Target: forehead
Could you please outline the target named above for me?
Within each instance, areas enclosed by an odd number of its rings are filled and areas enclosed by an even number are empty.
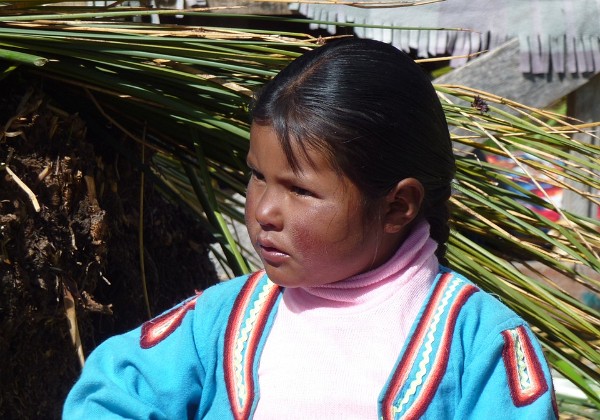
[[[281,141],[277,133],[272,126],[253,123],[251,127],[250,136],[250,146],[248,154],[248,162],[251,163],[258,159],[263,159],[267,158],[272,161],[276,161],[282,165],[286,164],[295,173],[299,175],[311,170],[331,170],[336,171],[329,158],[329,154],[323,151],[315,149],[311,144],[303,145],[299,142],[292,139]]]

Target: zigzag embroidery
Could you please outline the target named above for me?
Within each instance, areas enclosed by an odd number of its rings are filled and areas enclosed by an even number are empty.
[[[531,404],[548,390],[548,386],[538,358],[527,333],[523,325],[513,329],[502,332],[505,343],[502,355],[507,374],[511,397],[515,406],[519,407]]]
[[[236,419],[245,419],[249,418],[254,397],[254,389],[253,366],[258,345],[262,336],[267,321],[281,289],[267,278],[257,295],[256,290],[264,276],[264,271],[258,271],[249,278],[235,301],[225,334],[224,363],[224,373],[228,396],[234,415]]]
[[[250,334],[254,332],[254,327],[269,296],[269,291],[275,286],[269,279],[263,287],[249,312],[248,317],[246,318],[237,338],[234,353],[234,366],[237,395],[242,406],[245,404],[247,396],[247,385],[253,368],[249,364],[250,361],[247,357],[244,364],[243,352],[245,345],[249,340]]]
[[[433,292],[401,360],[396,369],[382,403],[383,418],[387,420],[398,417],[403,418],[419,418],[426,410],[434,395],[446,369],[456,320],[461,309],[470,296],[479,290],[474,286],[469,284],[463,284],[464,280],[455,277],[450,273],[445,273],[440,278]],[[394,404],[400,397],[400,392],[404,387],[414,366],[419,367],[413,379],[407,387],[399,402]],[[436,348],[434,345],[436,339],[440,340]],[[437,332],[442,327],[442,333]]]
[[[421,357],[421,361],[419,364],[419,371],[416,373],[415,378],[411,383],[402,400],[394,409],[394,413],[399,413],[403,410],[404,406],[408,401],[410,397],[416,393],[417,389],[423,382],[423,377],[426,375],[428,366],[430,361],[430,355],[433,351],[433,347],[432,345],[435,340],[435,333],[440,320],[449,301],[459,284],[463,283],[463,281],[457,278],[450,286],[446,292],[429,326],[429,330],[427,336],[427,341],[424,345],[425,349]]]
[[[532,385],[527,364],[527,361],[524,352],[522,344],[520,341],[518,334],[515,330],[511,330],[510,332],[516,344],[516,352],[519,382],[519,384],[522,390],[527,390],[532,388]]]

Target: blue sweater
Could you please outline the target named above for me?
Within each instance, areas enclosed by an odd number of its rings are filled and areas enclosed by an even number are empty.
[[[271,282],[262,271],[214,286],[127,334],[110,338],[93,351],[86,363],[81,376],[65,401],[63,419],[135,418],[140,419],[243,419],[252,417],[260,396],[257,373],[261,352],[274,318],[283,289]],[[387,419],[471,419],[502,418],[511,419],[554,419],[558,417],[550,373],[537,341],[524,321],[498,301],[455,273],[442,269],[425,302],[387,383],[383,384],[378,404],[380,418]]]

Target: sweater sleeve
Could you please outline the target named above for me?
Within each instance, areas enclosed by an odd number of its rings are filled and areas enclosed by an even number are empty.
[[[527,325],[521,324],[515,327],[494,332],[479,350],[473,356],[465,368],[462,381],[462,397],[455,418],[496,418],[500,416],[504,419],[557,419],[558,415],[550,371],[537,340]]]
[[[203,372],[194,341],[193,326],[193,313],[198,296],[186,301],[167,312],[126,334],[110,338],[94,350],[86,362],[80,378],[70,392],[63,408],[63,418],[67,420],[88,418],[93,419],[126,418],[135,419],[180,419],[192,417],[197,410],[202,390]]]

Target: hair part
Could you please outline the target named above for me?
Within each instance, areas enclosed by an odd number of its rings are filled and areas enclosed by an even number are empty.
[[[314,150],[325,155],[334,170],[348,177],[363,194],[363,207],[366,213],[400,181],[411,177],[421,181],[426,193],[420,214],[430,223],[432,237],[438,244],[437,257],[445,264],[445,244],[449,236],[449,213],[447,202],[451,192],[450,184],[455,172],[455,163],[447,125],[441,104],[427,74],[407,55],[390,45],[378,41],[349,38],[332,42],[302,55],[284,69],[256,95],[252,111],[253,123],[271,126],[277,134],[292,170],[298,170],[300,158],[310,161],[307,151]]]

